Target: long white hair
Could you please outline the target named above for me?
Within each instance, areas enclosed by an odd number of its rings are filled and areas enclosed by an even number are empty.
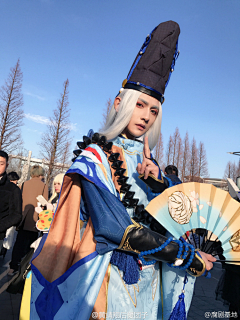
[[[100,131],[100,135],[106,136],[107,140],[110,141],[117,137],[118,135],[122,133],[129,123],[131,118],[138,99],[142,92],[136,90],[130,89],[123,89],[119,96],[121,99],[117,112],[115,109],[114,104],[112,106],[106,121],[105,127]],[[162,109],[160,101],[159,103],[159,112],[155,121],[146,134],[140,137],[143,139],[145,135],[149,137],[148,138],[149,142],[149,146],[151,150],[154,148],[157,143],[161,131]]]
[[[55,190],[55,188],[54,184],[56,183],[60,183],[62,185],[64,177],[64,175],[65,174],[61,173],[57,175],[56,175],[54,179],[53,178],[52,187],[52,195],[50,199],[49,200],[50,203],[58,194]]]

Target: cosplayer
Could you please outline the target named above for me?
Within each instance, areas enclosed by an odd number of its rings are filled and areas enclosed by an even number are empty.
[[[159,24],[146,39],[136,58],[120,93],[115,100],[107,120],[105,128],[98,134],[89,133],[78,145],[80,149],[74,152],[77,156],[73,164],[65,176],[57,209],[48,235],[41,243],[32,262],[32,279],[30,319],[77,319],[81,320],[96,319],[126,319],[137,318],[153,320],[160,319],[168,319],[182,291],[186,269],[190,274],[185,285],[185,304],[188,311],[190,305],[195,277],[212,268],[212,261],[216,261],[210,255],[196,253],[190,245],[184,245],[185,251],[182,251],[183,245],[181,241],[171,239],[161,225],[150,217],[144,209],[150,201],[165,189],[167,185],[156,162],[152,159],[150,151],[156,144],[160,133],[162,113],[163,94],[177,56],[177,42],[180,31],[178,24],[172,21]]]

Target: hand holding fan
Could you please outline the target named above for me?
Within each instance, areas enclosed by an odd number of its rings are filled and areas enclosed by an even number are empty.
[[[223,254],[226,263],[240,264],[240,204],[230,196],[228,192],[215,187],[213,185],[194,182],[190,182],[177,185],[167,189],[160,195],[153,199],[145,209],[176,238],[179,239],[181,236],[202,251],[215,255]]]

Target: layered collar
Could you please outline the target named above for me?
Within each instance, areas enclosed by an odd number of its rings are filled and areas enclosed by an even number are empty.
[[[131,152],[136,151],[142,152],[143,150],[143,143],[141,141],[128,139],[123,135],[120,135],[113,140],[112,139],[113,144],[119,147],[129,151]]]

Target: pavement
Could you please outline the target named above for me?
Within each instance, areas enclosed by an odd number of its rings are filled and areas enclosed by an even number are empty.
[[[228,311],[229,307],[222,304],[224,303],[215,299],[215,292],[218,282],[218,281],[222,274],[222,267],[221,263],[214,263],[214,267],[211,273],[211,278],[207,279],[204,277],[197,278],[195,284],[194,293],[190,309],[188,315],[187,319],[190,320],[216,319],[225,319],[229,318],[228,315]]]
[[[9,269],[9,263],[11,260],[11,255],[12,249],[8,250],[4,260],[2,256],[0,256],[0,320],[17,320],[19,319],[19,315],[22,295],[20,294],[11,294],[5,291],[9,283],[12,279],[12,276],[8,276],[7,274]]]
[[[228,306],[224,306],[222,302],[215,300],[215,290],[219,279],[222,273],[221,263],[215,263],[211,279],[207,279],[203,277],[197,278],[193,297],[190,309],[188,315],[187,319],[190,320],[219,319],[229,318],[227,313],[228,309]],[[4,259],[0,255],[0,320],[18,320],[21,302],[21,294],[11,294],[5,291],[8,285],[9,281],[13,278],[7,275],[9,267],[8,265],[11,259],[11,250],[8,251]]]

